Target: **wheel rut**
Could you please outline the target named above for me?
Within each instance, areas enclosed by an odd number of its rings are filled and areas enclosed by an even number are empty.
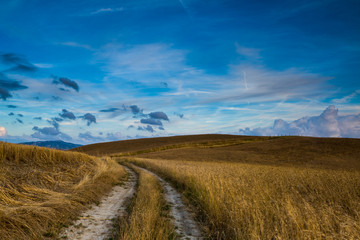
[[[189,239],[193,240],[198,239],[203,239],[200,228],[194,219],[194,214],[192,214],[183,202],[180,194],[167,182],[155,173],[144,168],[142,168],[136,165],[132,165],[143,170],[151,174],[156,177],[164,188],[165,199],[169,204],[171,206],[170,210],[170,214],[174,221],[173,221],[176,228],[176,232],[180,237],[180,239]]]
[[[61,239],[78,240],[101,240],[109,238],[110,234],[112,233],[114,220],[126,213],[126,205],[125,207],[126,200],[131,198],[135,192],[135,187],[137,180],[137,176],[134,171],[127,167],[123,166],[128,173],[129,177],[125,184],[120,186],[115,186],[110,193],[102,198],[99,205],[92,205],[89,209],[82,213],[78,220],[74,222],[74,224],[63,230],[59,236]]]

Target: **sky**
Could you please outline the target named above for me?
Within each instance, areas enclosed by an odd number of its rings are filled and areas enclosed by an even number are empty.
[[[215,133],[247,135],[294,135],[324,137],[345,137],[360,138],[360,2],[356,0],[287,0],[277,1],[207,0],[65,0],[59,1],[37,0],[0,0],[0,140],[12,142],[59,140],[83,144],[136,138]]]

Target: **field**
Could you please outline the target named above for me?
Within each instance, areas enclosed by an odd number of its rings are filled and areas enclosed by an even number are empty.
[[[295,167],[273,166],[253,164],[217,162],[173,161],[135,158],[130,161],[160,174],[177,185],[183,190],[185,196],[198,208],[200,220],[209,227],[209,237],[216,239],[354,239],[360,239],[359,215],[360,211],[360,173],[356,172],[340,170],[329,170]]]
[[[230,135],[201,135],[179,136],[172,137],[150,138],[130,140],[120,141],[111,142],[105,143],[92,144],[73,149],[73,151],[83,152],[91,155],[100,156],[114,154],[119,154],[136,153],[137,151],[141,151],[167,147],[182,145],[190,145],[198,143],[202,143],[203,144],[207,142],[217,141],[221,142],[231,140],[237,140],[254,139],[254,137],[245,137]]]
[[[113,233],[113,239],[176,239],[180,236],[195,236],[199,234],[207,239],[360,239],[360,139],[293,137],[260,137],[221,135],[197,135],[121,141],[89,145],[70,151],[62,151],[4,143],[0,143],[0,239],[57,239],[61,228],[65,227],[92,203],[98,203],[101,210],[100,198],[115,187],[123,191],[133,191],[135,195],[121,206],[127,210],[125,215],[121,215]],[[85,230],[87,226],[78,226],[79,237]],[[120,183],[126,180],[125,186],[133,186],[127,190]],[[180,210],[181,214],[174,216],[174,209]],[[174,219],[179,215],[187,217]],[[91,221],[91,216],[84,216]],[[195,228],[196,235],[191,235]]]
[[[98,201],[100,197],[111,189],[113,185],[119,182],[121,178],[126,176],[124,169],[109,158],[99,159],[85,154],[55,150],[31,146],[24,146],[0,142],[0,238],[4,240],[11,239],[38,239],[55,238],[61,228],[69,224],[70,220],[76,218],[80,211],[86,208],[88,204]]]
[[[338,139],[291,137],[261,138],[242,137],[223,139],[217,139],[215,135],[208,135],[199,141],[172,143],[170,138],[165,144],[155,139],[152,146],[139,148],[133,145],[132,152],[122,148],[117,155],[113,149],[110,154],[150,169],[159,174],[177,186],[189,203],[195,206],[198,220],[208,229],[207,236],[214,239],[360,239],[360,141],[356,139]]]
[[[135,170],[139,176],[137,196],[129,207],[131,210],[128,217],[120,219],[119,228],[119,233],[117,239],[122,240],[128,240],[137,239],[141,240],[148,239],[155,239],[162,240],[175,239],[176,234],[173,226],[170,222],[167,216],[166,202],[164,200],[160,184],[156,178],[150,174],[135,167]]]

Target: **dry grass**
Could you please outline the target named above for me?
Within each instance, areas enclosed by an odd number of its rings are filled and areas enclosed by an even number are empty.
[[[256,139],[238,139],[222,140],[218,141],[216,140],[185,143],[170,145],[166,145],[153,148],[149,148],[141,150],[129,152],[122,152],[115,154],[110,155],[110,157],[121,157],[138,155],[150,153],[154,153],[161,152],[167,150],[171,150],[175,149],[181,152],[182,152],[184,148],[192,148],[203,149],[216,148],[220,148],[239,145],[251,142],[265,141],[272,138],[258,138],[260,139],[254,138]]]
[[[130,216],[126,221],[120,221],[120,233],[119,239],[127,240],[131,240],[135,239],[140,240],[149,240],[156,239],[160,240],[171,239],[175,239],[175,229],[167,217],[166,204],[162,191],[162,188],[158,180],[152,175],[142,170],[135,168],[135,169],[139,175],[139,183],[138,190],[135,201],[133,203]]]
[[[199,220],[209,228],[209,237],[216,239],[360,239],[360,139],[321,138],[301,137],[254,137],[219,135],[200,135],[124,141],[103,144],[101,154],[111,154],[121,156],[137,155],[130,161],[153,170],[174,183],[197,209]],[[82,150],[94,153],[98,145],[94,145]]]
[[[36,239],[55,238],[61,226],[68,224],[71,218],[76,217],[80,211],[84,209],[86,204],[96,201],[126,174],[124,169],[111,159],[99,159],[83,154],[29,146],[24,146],[0,142],[0,239]]]
[[[166,160],[138,159],[131,160],[137,164],[155,171],[175,183],[180,188],[184,190],[184,194],[199,208],[199,217],[208,225],[211,237],[217,239],[360,239],[360,171],[332,170],[328,169],[282,166],[274,166],[254,164],[221,162],[170,161]]]
[[[156,159],[196,161],[237,162],[266,165],[279,166],[279,165],[292,167],[296,166],[303,167],[334,169],[360,170],[360,139],[322,138],[298,137],[278,137],[274,138],[268,138],[239,140],[231,141],[227,140],[221,145],[215,145],[212,147],[198,147],[190,143],[188,148],[183,148],[163,149],[161,151],[142,153],[136,157]]]
[[[141,151],[148,149],[155,149],[161,147],[172,145],[190,144],[194,143],[214,141],[241,140],[256,139],[269,138],[267,137],[256,137],[231,135],[211,134],[204,135],[194,135],[180,136],[168,137],[150,138],[118,141],[103,143],[92,144],[72,149],[72,151],[84,152],[91,155],[100,156],[114,154],[134,152]]]

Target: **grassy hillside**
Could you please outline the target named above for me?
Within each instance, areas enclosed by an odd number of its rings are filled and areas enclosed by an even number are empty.
[[[229,146],[223,145],[224,146],[203,147],[196,147],[176,148],[166,150],[140,154],[135,156],[146,158],[151,158],[171,160],[200,161],[214,161],[237,162],[257,164],[278,165],[313,167],[340,169],[352,169],[360,170],[360,139],[328,138],[294,137],[278,137],[276,138],[270,138],[254,139]]]
[[[136,164],[156,172],[175,184],[183,193],[192,204],[196,206],[199,220],[208,227],[210,239],[349,239],[360,239],[360,171],[336,170],[330,169],[252,164],[234,162],[161,160],[155,159],[134,158],[128,160]]]
[[[37,239],[54,238],[61,227],[69,223],[70,219],[75,217],[89,203],[98,201],[103,194],[111,189],[112,185],[119,182],[120,178],[126,175],[124,169],[110,159],[100,159],[84,154],[30,146],[25,146],[0,142],[0,239]]]
[[[111,143],[96,144],[88,148],[85,146],[82,150],[95,154],[97,148],[102,149],[101,153],[124,159],[158,173],[176,186],[196,209],[198,218],[207,227],[209,237],[215,239],[360,239],[360,139],[321,138],[301,137],[255,137],[220,135],[198,135],[175,137],[135,140]]]
[[[211,141],[222,141],[238,139],[242,139],[255,138],[253,137],[240,136],[232,135],[208,134],[206,135],[194,135],[180,136],[170,137],[150,138],[118,141],[103,143],[92,144],[72,149],[74,151],[82,152],[93,155],[99,156],[119,153],[134,152],[149,149],[172,145],[184,144],[204,142]]]

